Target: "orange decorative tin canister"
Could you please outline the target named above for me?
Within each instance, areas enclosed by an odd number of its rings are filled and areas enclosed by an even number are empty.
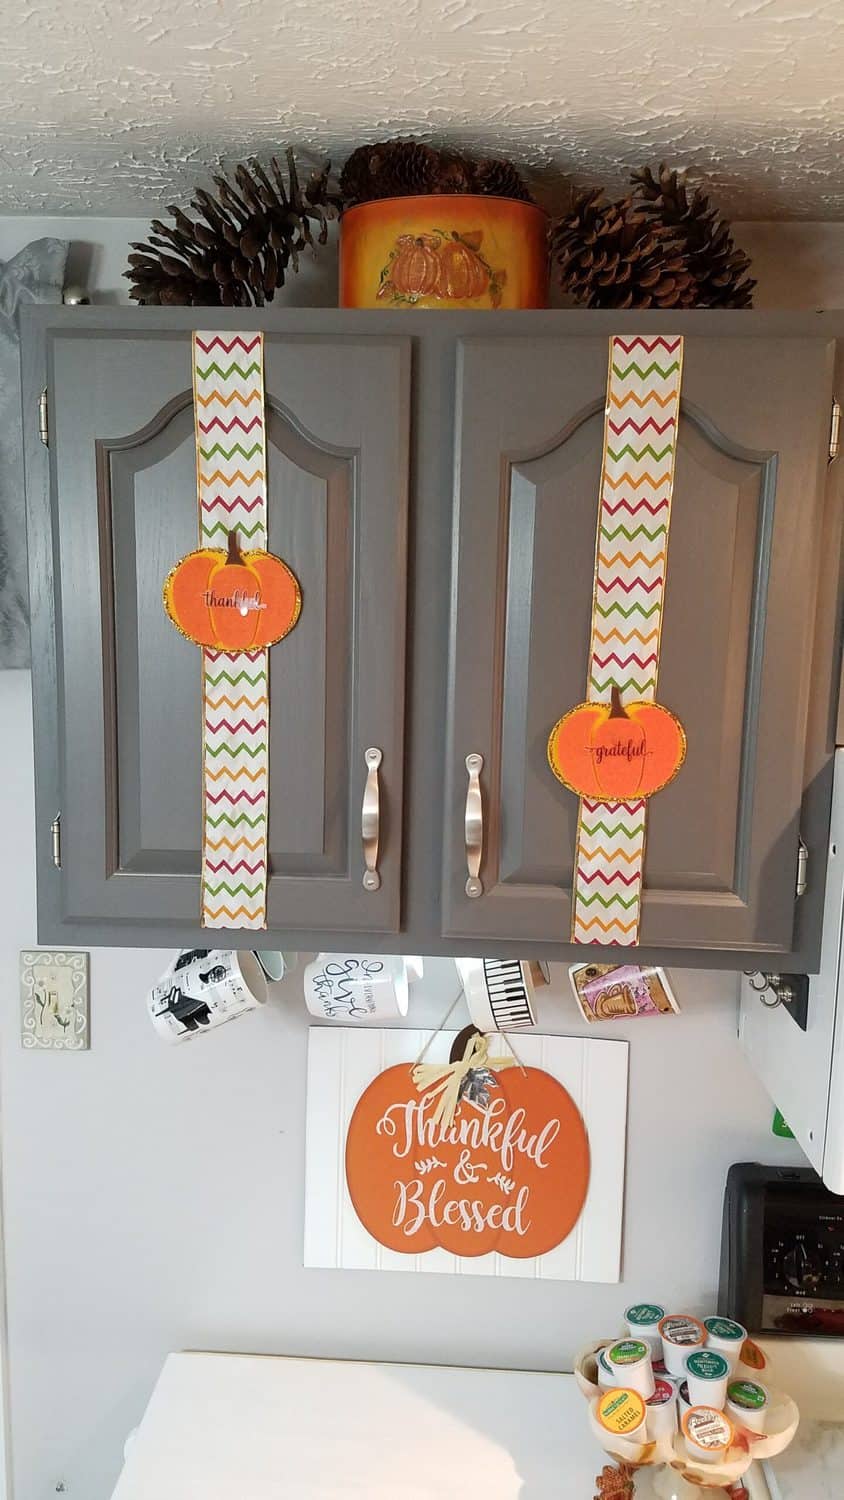
[[[548,276],[545,213],[535,205],[516,200],[479,195],[445,194],[385,199],[357,205],[342,216],[340,238],[340,306],[347,308],[545,308],[548,302]]]

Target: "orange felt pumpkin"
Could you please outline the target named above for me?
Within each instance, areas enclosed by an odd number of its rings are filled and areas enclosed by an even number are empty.
[[[682,767],[686,752],[686,736],[682,724],[669,710],[655,703],[635,703],[623,707],[618,688],[614,685],[611,690],[611,704],[584,702],[568,712],[554,726],[548,741],[548,759],[555,776],[567,787],[580,795],[606,801],[622,801],[648,797],[668,784]]]
[[[474,299],[484,294],[489,284],[489,273],[483,261],[472,246],[463,239],[456,236],[442,244],[439,253],[439,276],[437,288],[438,295],[445,298],[464,300]],[[480,235],[473,236],[480,244]]]
[[[426,235],[414,236],[406,234],[397,239],[397,250],[390,269],[390,279],[395,290],[402,295],[416,298],[435,294],[437,290],[440,266],[437,250],[439,242],[438,236]]]
[[[243,651],[271,645],[285,636],[297,622],[301,607],[301,595],[297,578],[282,560],[263,550],[240,553],[236,531],[229,532],[227,552],[204,547],[188,555],[169,573],[164,586],[164,603],[168,616],[180,631],[195,644],[224,651]]]

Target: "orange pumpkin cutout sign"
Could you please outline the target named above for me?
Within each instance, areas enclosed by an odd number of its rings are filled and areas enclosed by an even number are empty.
[[[478,1087],[462,1098],[450,1123],[435,1120],[437,1097],[417,1090],[407,1064],[382,1071],[361,1095],[347,1130],[345,1163],[347,1187],[357,1216],[370,1234],[385,1247],[405,1254],[418,1254],[438,1246],[459,1257],[474,1257],[494,1251],[518,1259],[544,1255],[570,1234],[583,1209],[589,1185],[589,1143],[583,1119],[568,1092],[550,1075],[538,1069],[511,1069],[503,1076],[484,1069]]]
[[[656,703],[640,702],[623,706],[618,687],[611,686],[611,703],[584,702],[571,710],[555,724],[548,741],[548,758],[552,771],[561,783],[581,796],[611,802],[646,798],[665,787],[678,774],[686,756],[686,736],[682,725],[673,713]]]
[[[301,594],[297,578],[282,560],[263,550],[240,553],[236,531],[229,531],[227,551],[201,547],[180,561],[169,574],[164,584],[164,602],[167,614],[182,634],[197,645],[227,652],[238,652],[266,647],[282,639],[296,625],[301,609]]]

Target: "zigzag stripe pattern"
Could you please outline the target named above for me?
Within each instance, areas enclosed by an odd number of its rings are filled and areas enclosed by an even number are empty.
[[[606,421],[598,523],[598,542],[587,692],[589,701],[606,703],[615,684],[625,700],[653,701],[656,691],[683,357],[683,340],[680,336],[638,337],[610,340]],[[580,805],[572,907],[572,941],[627,946],[638,940],[646,824],[646,802],[601,804],[583,798]],[[611,438],[630,432],[631,440],[611,445]],[[635,442],[650,431],[663,441]],[[638,415],[624,415],[632,405]]]
[[[268,654],[266,649],[236,653],[203,651],[203,783],[205,808],[202,864],[201,919],[204,928],[234,927],[258,930],[266,927],[266,893],[268,798]],[[265,548],[267,537],[263,340],[261,333],[229,336],[197,332],[193,340],[196,443],[201,545],[222,545],[229,531],[236,528],[242,547]],[[226,438],[208,441],[215,428]]]
[[[236,814],[225,810],[211,814],[206,810],[206,827],[218,828],[223,824],[227,824],[234,828],[244,825],[254,829],[259,828],[265,819],[263,813],[253,817],[241,809]],[[256,844],[247,844],[247,840],[243,840],[244,846],[254,852],[255,847],[263,847],[263,836]],[[206,843],[206,849],[217,848],[210,841]],[[229,847],[237,847],[235,844]]]
[[[217,535],[221,540],[216,543],[218,547],[223,544],[233,526],[232,518],[226,518],[212,524],[206,520],[203,526],[203,545],[214,544],[214,539]],[[264,520],[260,519],[251,526],[242,523],[237,526],[238,538],[242,546],[244,539],[251,543],[252,548],[257,548],[261,546],[265,530]]]
[[[643,496],[637,502],[631,503],[627,498],[622,498],[612,503],[606,498],[602,507],[602,513],[607,516],[614,516],[621,508],[626,510],[633,516],[641,509],[646,509],[650,515],[654,517],[662,510],[668,508],[668,501],[664,499],[653,505],[647,498]]]
[[[205,342],[198,333],[195,338],[195,345],[204,353],[210,353],[216,348],[220,348],[225,354],[231,354],[234,349],[247,355],[253,352],[261,346],[262,334],[257,334],[249,341],[238,335],[234,336],[228,343],[221,335],[212,335]],[[625,348],[625,352],[630,352],[630,348]]]
[[[213,403],[226,408],[233,403],[239,403],[245,407],[262,399],[262,393],[256,390],[245,394],[238,390],[233,390],[229,395],[223,395],[212,389],[206,396],[195,390],[195,401],[198,406],[204,409]]]
[[[666,534],[667,528],[667,522],[657,526],[651,532],[643,525],[629,529],[622,521],[610,529],[603,525],[599,528],[599,535],[611,541],[622,534],[630,543],[637,537],[643,537],[652,542],[656,540],[658,536]]]
[[[657,422],[652,416],[647,418],[642,422],[638,424],[632,416],[619,423],[610,420],[608,424],[610,430],[616,435],[621,435],[628,427],[641,436],[648,428],[652,428],[657,434],[661,435],[674,426],[674,418],[670,416],[661,423]]]
[[[635,943],[638,933],[646,818],[645,803],[590,803],[581,799],[575,879],[572,936],[575,942],[621,946]],[[597,890],[595,881],[602,880],[604,891]]]
[[[256,427],[261,427],[261,417],[255,416],[247,424],[238,416],[233,417],[229,422],[224,422],[220,416],[216,416],[206,423],[199,421],[198,425],[199,429],[206,436],[216,427],[227,434],[231,433],[234,427],[239,427],[247,435]],[[627,420],[632,423],[632,418]],[[636,431],[641,432],[637,427]]]
[[[675,353],[682,346],[682,340],[680,336],[669,338],[664,337],[648,338],[641,336],[635,336],[630,340],[626,341],[618,336],[614,341],[615,347],[630,355],[634,348],[640,347],[647,353],[652,352],[661,347],[669,355]]]

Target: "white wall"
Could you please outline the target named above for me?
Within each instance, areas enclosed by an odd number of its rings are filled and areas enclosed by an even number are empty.
[[[770,1136],[771,1105],[742,1060],[736,1041],[735,976],[674,971],[682,1017],[597,1028],[599,1033],[631,1039],[629,1133],[623,1281],[618,1287],[501,1281],[491,1302],[484,1278],[303,1271],[302,1264],[304,1064],[307,1022],[297,978],[280,985],[267,1009],[172,1050],[155,1037],[144,1014],[143,994],[170,954],[98,950],[92,954],[92,1051],[78,1055],[24,1052],[19,1045],[18,951],[35,943],[32,758],[28,673],[0,673],[0,994],[0,1065],[12,1446],[16,1500],[51,1500],[60,1484],[71,1500],[108,1500],[124,1438],[138,1418],[167,1351],[196,1347],[565,1369],[586,1338],[615,1330],[626,1301],[654,1295],[678,1308],[709,1309],[717,1287],[721,1195],[727,1167],[735,1160],[800,1161],[799,1149]],[[116,296],[126,242],[138,234],[123,221],[0,221],[0,258],[41,233],[61,232],[92,245],[93,284]],[[413,1000],[412,1023],[439,1021],[457,987],[452,965],[438,960]],[[539,1019],[548,1030],[572,1033],[583,1030],[559,966]],[[806,298],[840,298],[844,240],[836,235],[833,261],[802,282]],[[777,285],[780,238],[755,225],[770,285]],[[327,279],[313,295],[330,301],[334,290]]]

